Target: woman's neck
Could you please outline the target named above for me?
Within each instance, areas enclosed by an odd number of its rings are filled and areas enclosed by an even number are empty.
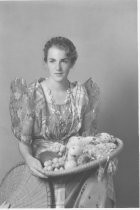
[[[58,82],[54,80],[50,77],[47,79],[47,84],[50,89],[56,91],[56,90],[59,91],[66,91],[69,87],[70,83],[69,85],[69,80],[67,79],[59,82],[58,80]]]

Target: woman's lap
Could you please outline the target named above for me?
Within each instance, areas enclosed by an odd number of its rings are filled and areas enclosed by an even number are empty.
[[[72,207],[77,208],[90,208],[105,207],[103,208],[115,207],[112,205],[114,205],[112,201],[108,196],[108,189],[107,187],[108,183],[106,175],[102,180],[103,181],[98,181],[97,176],[97,171],[95,170],[88,174],[84,173],[85,174],[79,174],[79,180],[77,175],[76,179],[80,181],[79,182],[73,181],[68,183],[66,186],[66,193],[70,187],[70,192],[69,192],[66,198],[66,200],[65,207],[72,208]],[[73,179],[74,180],[74,176]],[[72,182],[72,186],[71,184]]]

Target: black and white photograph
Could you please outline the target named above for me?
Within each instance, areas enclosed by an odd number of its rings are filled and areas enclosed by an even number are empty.
[[[138,4],[137,0],[47,0],[41,1],[0,1],[0,208],[133,208],[139,208],[139,140],[138,117],[138,22]]]

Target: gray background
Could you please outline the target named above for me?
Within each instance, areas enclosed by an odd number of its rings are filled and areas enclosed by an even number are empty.
[[[138,207],[138,126],[138,75],[137,52],[137,19],[136,0],[68,0],[52,0],[54,1],[22,2],[0,2],[0,181],[8,169],[21,159],[18,151],[17,142],[11,131],[11,126],[9,112],[9,93],[10,81],[16,77],[23,77],[29,82],[41,76],[47,76],[43,61],[43,48],[44,44],[50,37],[59,35],[69,37],[75,44],[79,53],[79,58],[73,70],[71,69],[70,80],[75,80],[84,81],[91,76],[98,84],[101,89],[101,109],[99,119],[99,127],[100,131],[108,132],[118,137],[124,141],[124,149],[119,158],[119,169],[115,177],[117,200],[117,207]]]

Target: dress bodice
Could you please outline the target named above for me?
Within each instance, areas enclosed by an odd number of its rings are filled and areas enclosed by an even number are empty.
[[[62,104],[55,104],[51,99],[51,95],[47,89],[46,95],[40,83],[38,85],[37,83],[36,96],[36,101],[40,100],[40,104],[42,100],[42,106],[40,110],[40,107],[36,106],[35,115],[35,122],[40,121],[40,114],[42,113],[43,120],[40,123],[40,129],[36,122],[36,127],[34,127],[34,137],[35,139],[37,135],[38,136],[37,130],[39,130],[44,137],[44,139],[48,139],[51,141],[63,141],[72,134],[77,133],[80,127],[81,121],[81,113],[83,112],[85,104],[84,106],[84,101],[82,102],[83,104],[80,108],[76,102],[75,98],[77,94],[75,94],[75,90],[79,89],[78,85],[73,85],[70,92],[69,99],[66,103]],[[79,108],[80,109],[80,113],[78,113]],[[44,130],[42,130],[42,129],[44,125]],[[38,102],[36,102],[37,106]],[[84,91],[83,94],[84,96]],[[82,94],[81,92],[80,95]]]
[[[26,143],[31,143],[37,148],[39,148],[39,144],[43,149],[55,141],[58,141],[64,144],[68,141],[69,137],[75,135],[90,135],[94,135],[96,128],[96,120],[95,111],[98,99],[98,92],[95,83],[93,83],[91,79],[87,81],[84,85],[78,82],[71,83],[69,98],[66,103],[60,105],[52,103],[51,96],[49,92],[50,91],[44,92],[43,88],[41,84],[42,78],[30,84],[24,92],[25,87],[21,89],[23,90],[18,92],[22,92],[22,96],[18,98],[17,97],[17,90],[12,91],[10,103],[10,110],[12,122],[12,126],[14,133],[18,139]],[[17,83],[14,82],[12,85],[17,87]],[[23,100],[23,98],[27,98],[27,100]],[[18,103],[18,107],[14,106]],[[17,124],[14,120],[18,120]]]

